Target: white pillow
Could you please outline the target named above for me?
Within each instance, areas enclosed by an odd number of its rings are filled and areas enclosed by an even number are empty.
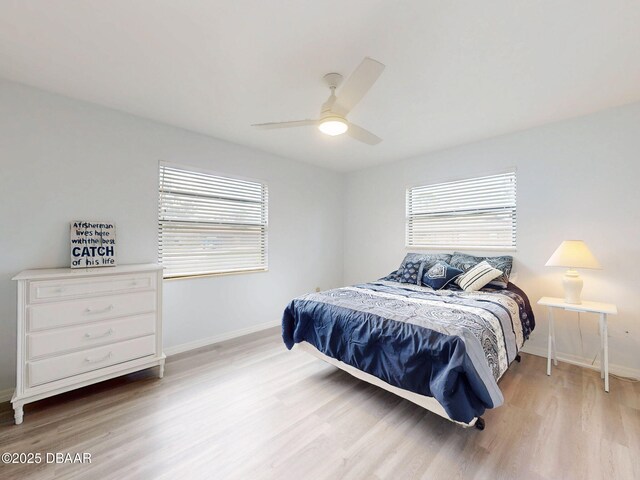
[[[487,261],[483,261],[478,264],[457,278],[456,283],[464,290],[468,292],[473,292],[482,288],[490,282],[503,274],[503,272],[493,267],[492,267]]]

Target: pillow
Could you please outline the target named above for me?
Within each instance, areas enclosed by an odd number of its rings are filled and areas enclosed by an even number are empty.
[[[420,285],[419,280],[422,273],[423,261],[404,261],[401,267],[398,271],[399,279],[398,281],[401,283],[406,283]]]
[[[509,282],[509,278],[512,268],[513,256],[482,257],[474,256],[458,252],[454,252],[450,261],[450,265],[465,272],[485,260],[488,264],[496,269],[501,271],[501,275],[491,282],[491,286],[506,289]]]
[[[482,288],[490,282],[503,274],[503,272],[494,268],[486,261],[482,261],[457,278],[456,283],[464,290],[468,292],[473,292]]]
[[[421,278],[422,285],[427,285],[436,290],[439,290],[443,288],[450,282],[459,276],[463,274],[462,270],[453,267],[445,262],[440,261],[424,272]]]
[[[413,253],[407,253],[400,267],[401,268],[404,266],[405,262],[424,262],[424,267],[425,271],[432,267],[439,261],[444,262],[449,264],[451,259],[451,254],[445,254]]]
[[[390,281],[399,282],[400,280],[400,273],[399,275],[400,270],[395,270],[386,276],[381,278],[380,280]]]

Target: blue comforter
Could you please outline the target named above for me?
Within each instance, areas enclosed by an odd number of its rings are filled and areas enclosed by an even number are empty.
[[[514,359],[536,324],[526,295],[511,283],[506,290],[489,289],[468,293],[456,287],[438,291],[425,287],[382,280],[375,282],[310,294],[294,299],[284,311],[282,326],[284,344],[291,349],[295,343],[307,341],[322,353],[377,377],[391,385],[420,394],[436,398],[452,420],[468,423],[487,409],[502,405],[503,398],[497,382]]]

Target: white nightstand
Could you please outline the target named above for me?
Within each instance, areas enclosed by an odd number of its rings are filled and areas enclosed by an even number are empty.
[[[599,325],[601,340],[601,376],[604,380],[605,387],[605,391],[609,393],[608,362],[608,343],[607,314],[617,314],[617,309],[616,305],[605,303],[583,301],[581,304],[568,304],[563,298],[543,297],[536,303],[548,307],[548,317],[549,321],[548,340],[547,375],[551,374],[551,358],[557,366],[557,361],[555,339],[555,330],[553,312],[554,307],[570,311],[593,313],[599,314]]]

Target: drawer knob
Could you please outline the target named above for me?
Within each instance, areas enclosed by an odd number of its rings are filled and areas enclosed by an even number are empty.
[[[85,313],[88,314],[106,313],[107,312],[113,310],[114,307],[113,304],[111,304],[105,308],[96,310],[89,308],[89,307],[85,309]]]
[[[89,333],[85,333],[85,338],[89,339],[93,339],[100,338],[112,335],[115,331],[111,328],[110,328],[105,332],[103,333],[98,335]]]
[[[93,358],[87,357],[84,360],[85,363],[90,363],[90,364],[102,362],[107,360],[112,357],[112,352],[110,351],[109,353],[102,357],[91,359]]]

